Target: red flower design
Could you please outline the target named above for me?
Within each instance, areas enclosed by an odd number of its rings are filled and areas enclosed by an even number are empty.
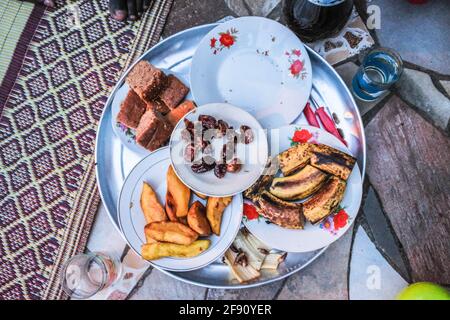
[[[228,48],[234,44],[234,37],[229,33],[222,33],[220,36],[219,40],[220,42],[223,46]]]
[[[305,143],[306,142],[312,137],[312,135],[309,131],[305,129],[300,129],[302,130],[296,130],[292,139],[293,142],[301,143]]]
[[[243,209],[243,213],[247,218],[249,220],[257,219],[259,216],[259,215],[256,209],[253,205],[246,203],[244,203]]]
[[[290,69],[292,75],[297,76],[303,69],[303,64],[300,60],[296,59],[298,60],[293,61],[289,69]]]
[[[334,229],[337,230],[343,227],[347,224],[349,216],[348,215],[344,209],[340,209],[333,217],[333,219]]]
[[[293,49],[292,52],[294,55],[299,56],[301,55],[301,50],[295,49]]]
[[[213,37],[213,38],[210,39],[210,46],[211,48],[215,48],[215,47],[217,40],[217,39]]]

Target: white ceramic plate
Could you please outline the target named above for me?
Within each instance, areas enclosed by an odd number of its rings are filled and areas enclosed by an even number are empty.
[[[209,32],[200,43],[193,57],[190,75],[191,89],[195,100],[198,105],[217,102],[224,102],[243,108],[257,118],[264,128],[275,128],[289,124],[301,113],[309,97],[312,85],[312,73],[310,59],[304,46],[295,34],[286,27],[275,21],[260,17],[241,17],[221,24]]]
[[[144,228],[146,223],[140,205],[140,198],[143,182],[144,181],[148,182],[154,189],[161,203],[164,204],[166,189],[166,175],[170,162],[169,151],[168,147],[163,147],[151,153],[137,164],[126,178],[121,191],[118,204],[118,217],[120,228],[130,247],[139,255],[141,254],[141,247],[145,242]],[[242,208],[243,204],[242,195],[236,195],[230,204],[225,210],[222,218],[221,231],[221,236],[213,235],[207,238],[211,240],[210,248],[198,256],[191,258],[164,258],[157,260],[150,261],[154,266],[171,271],[191,271],[205,266],[217,259],[222,255],[231,244],[235,237],[239,229],[242,218]],[[192,194],[191,203],[198,200],[205,204],[207,203],[203,200]]]
[[[221,179],[217,178],[214,174],[213,170],[203,173],[194,173],[191,168],[191,164],[184,160],[183,155],[186,144],[181,138],[181,132],[185,127],[184,121],[180,120],[174,130],[169,143],[171,161],[175,172],[182,181],[193,190],[205,195],[219,197],[234,195],[243,191],[253,184],[261,174],[267,161],[268,153],[268,146],[265,131],[254,117],[244,110],[228,104],[220,103],[213,103],[198,107],[183,117],[193,122],[197,121],[199,114],[210,115],[216,118],[217,120],[222,119],[239,131],[240,125],[247,125],[252,129],[255,137],[253,142],[246,145],[238,142],[236,155],[243,163],[242,169],[236,173],[228,173]],[[219,139],[213,139],[212,143],[215,155],[214,159],[220,159],[220,154],[225,140]]]
[[[111,104],[111,108],[112,113],[111,122],[113,131],[120,140],[125,147],[138,154],[142,156],[149,155],[150,151],[137,144],[135,140],[135,130],[128,128],[121,124],[116,121],[117,116],[120,110],[120,106],[122,102],[126,97],[129,90],[128,84],[125,81],[118,91],[117,91]],[[172,74],[181,80],[184,84],[188,86],[189,82],[186,76],[181,75],[170,70],[162,69],[166,75]],[[190,91],[185,99],[192,100],[194,99]]]
[[[329,217],[319,224],[315,225],[307,222],[303,230],[286,229],[272,223],[268,224],[265,218],[261,217],[257,219],[248,220],[245,216],[243,220],[246,227],[256,236],[262,241],[270,246],[284,251],[293,252],[307,252],[319,249],[329,245],[338,239],[346,232],[353,222],[357,215],[360,206],[362,195],[362,181],[358,164],[357,163],[347,181],[347,185],[343,199],[340,205],[346,211]],[[315,141],[322,144],[328,145],[344,152],[351,154],[347,148],[336,138],[324,130],[309,126],[296,126],[293,125],[280,128],[279,135],[279,151],[283,151],[287,149],[291,146],[291,139],[297,129],[307,129],[313,136],[310,141]],[[274,156],[279,153],[274,150],[270,155]],[[275,144],[271,141],[271,146]]]

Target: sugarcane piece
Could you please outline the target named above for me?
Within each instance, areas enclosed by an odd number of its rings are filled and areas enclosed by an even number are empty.
[[[268,252],[264,251],[265,250],[260,250],[252,245],[240,231],[237,235],[232,245],[235,248],[239,251],[241,251],[246,255],[249,265],[253,267],[254,269],[259,271]]]
[[[269,253],[265,258],[261,267],[261,269],[269,269],[274,270],[278,269],[280,263],[284,261],[285,257],[285,253]]]

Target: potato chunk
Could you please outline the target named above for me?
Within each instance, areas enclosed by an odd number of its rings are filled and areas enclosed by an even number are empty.
[[[174,171],[173,167],[169,166],[167,173],[167,185],[166,206],[166,210],[169,217],[171,221],[175,221],[175,217],[183,217],[187,216],[189,205],[191,190],[180,180]]]
[[[221,222],[223,213],[226,208],[232,201],[232,196],[228,197],[224,197],[220,198],[214,197],[208,197],[206,210],[207,214],[207,218],[210,224],[213,233],[219,236],[220,234]]]
[[[189,245],[184,245],[169,243],[161,243],[161,242],[149,244],[144,244],[141,248],[141,253],[143,258],[147,260],[154,260],[166,257],[194,257],[200,254],[209,248],[210,244],[210,240],[198,240]]]
[[[147,224],[152,222],[163,221],[167,220],[167,216],[163,207],[160,203],[158,199],[156,194],[150,184],[143,182],[143,185],[140,200],[140,204]]]
[[[209,236],[211,233],[211,228],[209,223],[206,217],[206,209],[203,204],[198,201],[194,202],[189,210],[187,217],[187,221],[189,226],[201,236]]]
[[[147,236],[155,240],[165,242],[188,245],[194,242],[198,238],[198,234],[193,230],[189,227],[179,222],[163,221],[161,222],[154,222],[146,225],[144,230],[146,235]]]

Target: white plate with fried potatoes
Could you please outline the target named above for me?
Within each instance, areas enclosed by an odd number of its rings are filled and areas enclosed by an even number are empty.
[[[201,268],[221,257],[233,241],[239,229],[242,220],[243,200],[241,194],[233,196],[230,203],[226,206],[226,198],[213,198],[203,199],[190,191],[178,180],[174,172],[168,173],[171,162],[168,146],[153,152],[143,159],[133,168],[123,184],[118,203],[118,218],[121,230],[130,247],[138,254],[156,267],[167,270],[180,272],[193,270]],[[220,220],[213,207],[216,203],[225,207]],[[207,210],[208,201],[211,202]]]

